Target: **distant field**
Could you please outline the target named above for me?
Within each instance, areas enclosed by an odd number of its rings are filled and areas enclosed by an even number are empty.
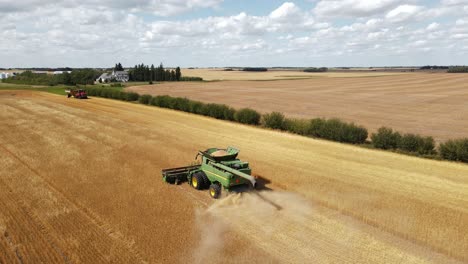
[[[105,99],[75,100],[52,94],[29,91],[0,91],[0,263],[292,263],[460,263],[468,261],[468,165],[428,160],[292,135],[165,109]],[[162,168],[185,165],[192,161],[197,150],[231,145],[241,148],[240,157],[249,161],[255,175],[272,181],[267,186],[276,191],[261,194],[282,207],[279,212],[253,194],[231,195],[217,203],[210,199],[207,191],[197,191],[186,185],[173,186],[162,183],[160,172]]]
[[[402,74],[384,73],[365,73],[334,73],[310,74],[316,78],[298,80],[254,81],[189,82],[179,83],[167,83],[127,88],[142,94],[167,95],[185,97],[206,102],[224,103],[237,108],[250,107],[263,112],[280,111],[288,116],[304,118],[323,117],[334,117],[364,125],[372,132],[381,126],[391,127],[399,131],[432,136],[438,141],[468,136],[468,74],[426,73],[406,73]],[[257,79],[286,74],[273,72],[259,73],[208,71],[214,80],[218,74],[220,80],[224,76],[237,76],[241,79]],[[291,76],[299,74],[291,72]]]
[[[377,76],[397,75],[406,74],[399,72],[360,72],[356,71],[352,72],[336,72],[314,73],[308,73],[296,70],[270,70],[266,72],[248,72],[235,70],[233,71],[225,71],[222,69],[182,69],[182,74],[185,76],[192,76],[201,77],[205,80],[209,81],[216,80],[266,80],[300,79],[304,79],[322,77],[354,77]]]

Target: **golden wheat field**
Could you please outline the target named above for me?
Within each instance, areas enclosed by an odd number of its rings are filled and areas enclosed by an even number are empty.
[[[468,133],[468,76],[463,74],[433,73],[390,73],[354,72],[332,73],[310,73],[317,78],[296,80],[244,81],[240,80],[232,81],[208,82],[171,82],[153,85],[131,87],[128,89],[142,94],[165,95],[184,97],[205,102],[222,103],[237,108],[249,107],[264,113],[266,112],[279,111],[290,117],[307,118],[325,117],[330,118],[337,118],[363,125],[372,133],[382,126],[390,127],[404,133],[414,133],[434,137],[436,141],[444,141],[448,139],[465,137]],[[265,73],[246,73],[252,75],[275,74],[275,71]],[[240,74],[244,72],[234,72]]]
[[[201,68],[195,69],[182,69],[182,74],[185,76],[194,76],[201,77],[207,81],[217,81],[221,80],[228,81],[238,80],[249,81],[257,81],[280,80],[303,79],[327,77],[356,77],[379,76],[390,76],[406,74],[405,72],[381,72],[363,71],[355,70],[347,72],[334,72],[310,73],[296,70],[274,69],[270,69],[266,72],[252,72],[236,70],[230,71],[226,71],[220,68],[211,69]]]
[[[217,120],[170,110],[104,99],[75,100],[52,94],[24,91],[0,91],[0,263],[240,263],[462,263],[468,261],[468,165],[423,159],[329,142]],[[267,187],[274,190],[230,195],[218,201],[211,200],[207,192],[196,191],[187,185],[167,185],[161,181],[160,169],[186,165],[192,161],[198,149],[231,146],[239,147],[241,158],[249,161],[255,176],[267,179]],[[277,203],[283,209],[277,210],[263,199]]]

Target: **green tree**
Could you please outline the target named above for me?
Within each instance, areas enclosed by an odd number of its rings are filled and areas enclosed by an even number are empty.
[[[262,122],[264,126],[269,128],[276,129],[284,129],[284,122],[285,118],[283,114],[279,112],[271,112],[273,113],[265,114],[264,113],[263,118]]]
[[[181,77],[181,71],[180,67],[177,67],[176,70],[176,81],[180,81]]]
[[[150,81],[154,81],[155,79],[155,68],[153,63],[151,66],[150,72],[152,73],[150,73],[151,77]]]
[[[124,69],[121,63],[117,63],[114,68],[115,71],[123,71]]]
[[[378,129],[377,133],[373,133],[371,136],[372,143],[376,148],[385,149],[396,149],[401,138],[401,135],[397,132],[393,132],[392,128],[382,127]]]

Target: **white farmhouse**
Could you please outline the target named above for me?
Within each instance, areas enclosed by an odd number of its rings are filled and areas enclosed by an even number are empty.
[[[0,79],[5,79],[10,77],[15,76],[15,73],[2,72],[1,74],[0,72]]]
[[[127,71],[114,71],[110,74],[108,73],[104,73],[96,79],[96,82],[100,82],[98,81],[105,82],[109,82],[113,80],[121,82],[128,82],[129,80],[129,75]]]

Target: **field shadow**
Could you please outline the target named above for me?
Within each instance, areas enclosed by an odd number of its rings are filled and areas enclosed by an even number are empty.
[[[256,179],[256,188],[257,190],[261,190],[272,191],[272,189],[267,186],[267,185],[271,184],[271,180],[267,179],[260,175],[254,175],[254,176]]]

